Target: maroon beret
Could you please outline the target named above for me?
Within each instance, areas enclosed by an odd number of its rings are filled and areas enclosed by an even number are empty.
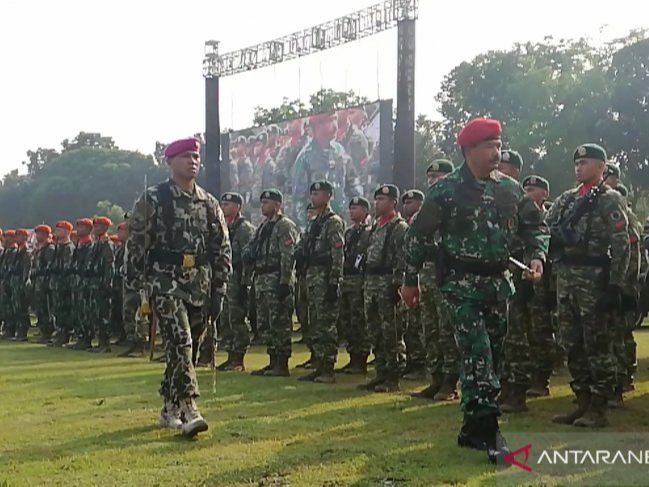
[[[200,142],[195,138],[188,138],[174,141],[166,147],[164,154],[166,158],[171,158],[180,154],[187,151],[198,152],[200,149]]]
[[[457,144],[464,147],[472,147],[483,141],[499,138],[501,135],[501,125],[498,120],[480,117],[473,119],[466,124],[459,133],[457,137]]]

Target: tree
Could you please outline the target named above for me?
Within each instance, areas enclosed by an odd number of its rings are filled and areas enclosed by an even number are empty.
[[[112,150],[118,148],[112,138],[103,136],[99,133],[85,132],[81,131],[71,142],[69,139],[64,139],[61,143],[64,152],[86,147]]]
[[[53,160],[60,155],[55,149],[39,148],[35,151],[27,150],[28,162],[23,160],[22,164],[27,166],[28,175],[34,176],[47,164],[48,164]]]
[[[96,205],[100,215],[107,216],[111,220],[113,224],[111,227],[110,231],[114,231],[119,224],[125,220],[125,210],[121,206],[114,204],[107,200],[101,200]]]

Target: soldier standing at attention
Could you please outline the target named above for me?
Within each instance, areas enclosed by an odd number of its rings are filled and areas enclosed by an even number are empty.
[[[17,252],[16,235],[16,230],[7,230],[5,233],[4,247],[1,271],[2,277],[2,293],[0,303],[2,307],[3,321],[2,338],[9,339],[13,338],[15,334],[15,329],[16,325],[14,320],[12,302],[11,269],[12,271],[13,261]]]
[[[341,326],[347,342],[347,348],[350,358],[350,362],[338,371],[348,374],[367,374],[367,361],[371,348],[367,326],[364,313],[363,272],[362,266],[369,243],[370,230],[369,201],[362,197],[354,197],[350,200],[349,209],[350,218],[353,223],[345,232],[343,277],[340,302],[340,314]]]
[[[127,335],[123,316],[124,296],[124,263],[125,245],[127,238],[127,222],[122,222],[117,227],[118,234],[111,236],[114,250],[114,270],[111,291],[111,326],[113,334],[117,335],[117,340],[113,343],[116,345],[130,345]]]
[[[281,212],[283,196],[279,190],[267,189],[260,194],[261,211],[264,218],[248,247],[246,254],[246,271],[245,285],[250,282],[250,272],[254,273],[257,313],[258,332],[266,344],[269,357],[268,365],[259,370],[253,371],[251,375],[266,376],[289,376],[288,361],[292,350],[291,341],[293,304],[294,266],[294,251],[298,235],[298,230],[294,223]]]
[[[170,179],[148,189],[136,202],[129,221],[129,235],[126,251],[126,277],[131,289],[138,289],[142,283],[146,287],[166,343],[166,368],[160,390],[164,402],[159,421],[160,426],[181,429],[184,436],[193,437],[209,427],[195,405],[199,390],[193,363],[193,347],[195,342],[199,344],[206,331],[208,308],[213,319],[218,319],[231,270],[231,251],[226,222],[217,200],[195,183],[200,167],[200,143],[195,137],[172,142],[165,150],[165,157],[171,173]]]
[[[221,196],[221,204],[229,232],[229,236],[232,250],[232,264],[233,272],[228,283],[227,293],[225,297],[223,312],[221,316],[221,346],[228,354],[228,359],[217,368],[223,371],[245,371],[244,358],[250,345],[250,327],[246,320],[249,288],[243,279],[244,273],[243,252],[255,233],[255,227],[241,213],[243,202],[243,196],[238,193],[227,192]]]
[[[16,232],[17,246],[16,253],[13,260],[11,270],[11,278],[10,285],[11,287],[13,314],[16,331],[16,335],[12,340],[22,342],[27,341],[27,335],[31,324],[29,317],[29,302],[31,294],[31,281],[30,277],[32,262],[31,254],[27,247],[27,242],[29,235],[28,229],[18,229]]]
[[[306,277],[309,320],[309,324],[312,329],[312,345],[314,364],[314,371],[298,379],[302,381],[312,381],[322,383],[335,383],[334,366],[336,360],[338,343],[337,323],[339,306],[338,295],[343,265],[343,243],[344,224],[342,219],[331,209],[330,202],[333,196],[333,187],[327,180],[313,182],[310,188],[311,202],[317,215],[310,225],[303,247],[305,254]]]
[[[437,237],[430,241],[419,273],[420,279],[420,301],[422,325],[424,329],[428,368],[431,375],[431,384],[422,390],[411,394],[412,397],[442,401],[451,401],[458,398],[457,389],[457,384],[459,376],[459,354],[455,341],[452,327],[449,323],[446,314],[443,296],[436,281]],[[436,159],[427,167],[426,176],[429,187],[437,183],[455,170],[453,163],[445,159]]]
[[[95,327],[95,334],[98,338],[98,347],[92,350],[98,353],[107,353],[111,351],[110,343],[111,325],[111,303],[112,283],[114,272],[114,251],[113,244],[107,235],[107,232],[112,223],[108,217],[96,217],[93,222],[94,241],[91,247],[89,259],[88,276],[90,281],[91,295],[90,308],[87,315],[90,319],[87,327]]]
[[[402,321],[406,354],[406,366],[402,373],[403,378],[407,380],[418,380],[426,378],[426,352],[423,325],[421,319],[421,311],[419,303],[412,307],[407,307],[402,301],[398,307],[399,316]],[[418,190],[409,190],[404,193],[401,198],[402,206],[402,214],[408,223],[410,223],[415,213],[420,209],[424,199],[424,194]]]
[[[87,278],[87,274],[91,252],[93,223],[91,219],[87,218],[83,218],[76,221],[77,242],[72,261],[72,306],[74,318],[74,325],[73,326],[77,342],[71,347],[75,350],[87,350],[92,348],[92,327],[87,325],[91,319],[88,315],[88,305],[91,299]]]
[[[628,221],[622,196],[605,185],[603,177],[607,157],[604,149],[596,144],[583,144],[576,149],[573,155],[576,179],[580,184],[577,188],[566,191],[552,205],[547,220],[552,232],[552,238],[563,246],[558,273],[558,310],[560,337],[568,358],[568,367],[572,378],[571,387],[577,398],[577,409],[571,413],[553,417],[554,422],[585,427],[600,427],[608,425],[607,412],[608,398],[612,396],[616,385],[616,361],[611,349],[611,322],[615,313],[619,313],[630,256],[628,228]]]
[[[34,230],[36,237],[36,246],[32,255],[32,261],[31,280],[33,288],[32,299],[32,303],[37,319],[37,323],[40,333],[39,343],[45,344],[49,342],[53,331],[52,304],[51,267],[54,251],[54,245],[51,239],[51,228],[47,225],[38,225]]]
[[[399,284],[403,278],[404,262],[403,246],[404,238],[408,225],[395,209],[399,200],[399,190],[395,185],[387,184],[379,187],[374,194],[374,200],[376,220],[370,234],[365,267],[364,306],[365,315],[375,357],[376,378],[358,388],[378,392],[394,392],[399,390],[399,378],[404,349],[403,332],[400,321],[396,317],[396,308],[401,299],[399,293]]]
[[[438,278],[449,320],[454,329],[461,358],[461,383],[464,418],[457,445],[487,451],[490,462],[500,463],[509,450],[500,432],[497,419],[500,413],[496,398],[500,388],[497,374],[507,325],[507,301],[514,291],[507,267],[513,241],[518,236],[531,259],[529,265],[536,276],[542,274],[548,244],[547,231],[542,221],[538,221],[538,209],[515,180],[497,171],[501,153],[501,126],[498,120],[479,118],[471,121],[460,131],[457,142],[461,146],[465,162],[460,168],[428,189],[424,204],[410,227],[406,241],[407,269],[402,290],[404,301],[411,306],[418,302],[418,270],[426,256],[427,245],[439,237]]]
[[[68,344],[73,331],[73,317],[71,279],[72,261],[74,250],[74,245],[69,238],[74,226],[69,221],[61,220],[56,223],[55,230],[57,241],[54,252],[51,269],[51,280],[53,293],[53,305],[54,321],[56,330],[52,346],[61,347]]]

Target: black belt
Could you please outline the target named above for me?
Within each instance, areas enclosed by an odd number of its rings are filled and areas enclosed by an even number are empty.
[[[256,267],[254,272],[258,275],[271,273],[276,272],[281,272],[281,268],[280,265],[275,265],[271,266],[266,266]]]
[[[383,275],[392,275],[394,270],[390,267],[378,266],[374,266],[376,267],[367,267],[365,270],[365,274],[368,275],[378,276]]]
[[[463,261],[449,257],[448,264],[451,269],[461,273],[465,273],[474,274],[485,277],[501,275],[507,268],[507,264],[503,262],[492,263]]]
[[[209,253],[197,254],[184,253],[159,249],[154,249],[148,253],[148,260],[149,264],[157,263],[165,265],[171,265],[180,266],[186,268],[193,268],[199,266],[209,264]]]
[[[306,266],[308,267],[317,266],[331,266],[332,262],[332,260],[330,256],[315,256],[317,257],[312,257],[308,259],[307,258],[307,262]]]
[[[565,255],[560,261],[560,263],[570,266],[587,266],[607,268],[610,266],[610,258],[606,255],[589,256],[587,255]]]
[[[343,271],[343,276],[353,276],[362,275],[362,272],[358,269],[354,267],[352,268],[344,268]]]

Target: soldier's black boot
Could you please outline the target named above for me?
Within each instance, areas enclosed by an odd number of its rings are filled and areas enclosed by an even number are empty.
[[[70,339],[70,337],[68,333],[64,331],[57,331],[55,334],[50,346],[59,348],[64,346],[69,343]]]
[[[599,428],[608,426],[609,424],[607,417],[608,399],[604,396],[596,394],[592,394],[590,404],[587,410],[581,417],[576,419],[572,424],[580,427]]]
[[[445,374],[443,378],[441,386],[436,394],[434,394],[433,399],[437,401],[452,401],[458,399],[457,386],[459,377],[455,374]]]
[[[364,375],[367,374],[367,359],[369,355],[368,353],[361,353],[359,354],[355,354],[355,361],[354,365],[350,365],[345,372],[347,374],[360,374]]]
[[[377,371],[375,378],[364,384],[357,385],[357,389],[362,390],[374,391],[376,386],[385,382],[386,378],[384,374]]]
[[[511,464],[503,459],[510,453],[508,446],[505,439],[500,431],[496,413],[483,418],[484,425],[483,426],[484,436],[486,440],[488,459],[490,463],[500,466],[510,466]]]
[[[314,379],[320,375],[320,367],[318,363],[314,359],[312,363],[312,364],[314,368],[311,372],[303,376],[297,378],[298,381],[314,381]]]
[[[510,384],[508,380],[504,379],[500,381],[501,387],[501,389],[497,399],[497,402],[499,405],[505,402],[510,392]]]
[[[268,370],[264,373],[264,376],[273,377],[286,377],[290,376],[290,372],[288,366],[289,356],[287,355],[278,354],[275,359],[275,362],[272,368]]]
[[[275,365],[275,361],[276,359],[275,354],[276,353],[273,352],[269,353],[269,364],[264,367],[261,369],[251,372],[251,375],[256,376],[264,376],[265,372],[272,369]]]
[[[398,392],[400,389],[399,378],[400,376],[399,372],[391,372],[387,374],[384,381],[376,385],[373,390],[378,393],[383,393]]]
[[[432,373],[432,379],[431,384],[424,389],[418,392],[410,393],[411,397],[426,399],[433,399],[442,386],[442,373]]]
[[[526,393],[528,397],[545,397],[550,395],[549,386],[549,379],[552,371],[539,371],[534,374],[530,388],[528,389]]]
[[[97,348],[93,350],[93,352],[98,353],[110,353],[111,351],[110,340],[108,335],[104,335],[99,337],[98,347]]]
[[[552,420],[555,423],[572,425],[577,419],[582,417],[586,412],[590,405],[591,400],[591,396],[589,391],[581,391],[576,393],[577,405],[577,409],[569,414],[559,415],[553,417]]]
[[[225,370],[229,370],[226,368],[231,364],[233,356],[233,354],[232,352],[228,352],[228,357],[225,362],[222,363],[217,366],[217,370],[221,371]]]
[[[608,408],[615,409],[624,407],[623,394],[623,390],[621,384],[614,389],[612,396],[608,398]]]
[[[334,371],[334,363],[322,363],[319,369],[319,374],[312,380],[317,383],[332,384],[336,382]]]
[[[233,352],[228,360],[230,364],[221,364],[225,366],[219,370],[226,371],[230,371],[241,372],[245,371],[244,360],[245,354],[243,353]]]
[[[135,358],[142,357],[145,351],[144,348],[144,344],[143,340],[139,339],[135,339],[135,340],[131,342],[127,349],[118,355],[118,357],[129,358]]]
[[[527,385],[519,384],[510,384],[510,393],[500,406],[502,412],[507,413],[516,413],[529,411],[526,403],[527,393]]]
[[[457,438],[457,443],[459,447],[473,449],[483,451],[487,451],[487,443],[483,433],[483,424],[479,420],[479,418],[475,418],[466,414],[463,416],[463,422]]]
[[[116,338],[112,343],[114,345],[119,346],[128,345],[129,343],[126,333],[124,329],[120,329]]]
[[[76,343],[72,348],[74,350],[81,351],[92,350],[92,343],[89,337],[80,337]]]

